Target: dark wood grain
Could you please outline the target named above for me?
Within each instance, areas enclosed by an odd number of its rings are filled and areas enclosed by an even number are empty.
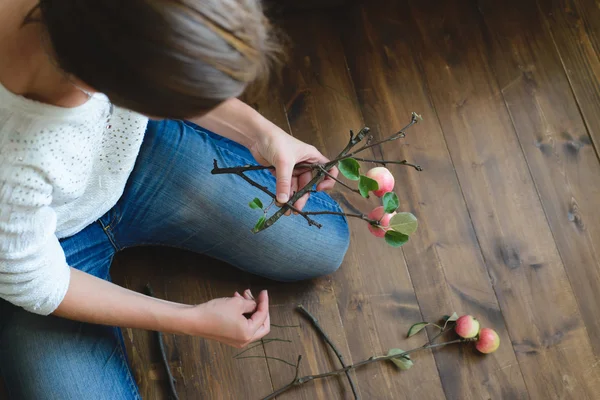
[[[574,295],[515,132],[494,75],[486,57],[479,16],[475,7],[465,7],[461,1],[411,1],[412,13],[424,42],[420,54],[432,97],[490,275],[530,395],[538,399],[566,396],[593,398],[598,388],[597,378],[583,377],[586,372],[596,377],[597,372],[587,370],[595,361],[593,350]]]
[[[596,0],[538,0],[539,6],[546,18],[547,25],[551,33],[565,71],[597,152],[600,150],[600,3]]]
[[[419,43],[416,36],[405,33],[415,29],[405,4],[380,1],[354,10],[344,24],[345,46],[349,66],[367,125],[374,127],[375,134],[380,137],[399,128],[411,111],[419,112],[425,119],[400,143],[382,147],[376,151],[388,159],[409,159],[423,166],[424,171],[420,173],[400,166],[393,167],[402,208],[412,211],[419,219],[420,229],[403,248],[420,308],[426,319],[435,320],[445,313],[450,314],[454,311],[476,315],[484,325],[494,327],[500,334],[503,342],[510,342],[461,191],[435,110],[430,103],[428,89],[418,61]],[[445,349],[436,353],[437,365],[447,398],[525,398],[527,393],[514,352],[510,346],[505,346],[493,357],[481,358],[469,348]],[[394,291],[399,281],[393,277],[395,269],[383,264],[373,279],[388,291]],[[400,318],[409,321],[418,318],[418,308],[411,313],[404,311]]]
[[[187,304],[198,304],[220,297],[231,297],[235,291],[242,291],[251,285],[250,276],[218,261],[187,252],[171,249],[140,248],[122,254],[113,269],[116,281],[142,293],[144,285],[149,282],[153,287],[156,297]],[[177,381],[176,386],[180,399],[239,399],[240,393],[252,393],[253,397],[259,398],[271,392],[272,386],[267,364],[264,359],[233,360],[233,356],[238,353],[238,349],[200,338],[175,335],[165,335],[164,340],[171,369]],[[158,352],[155,337],[149,332],[135,330],[125,330],[125,341],[134,373],[144,399],[166,399],[168,395],[166,377]],[[260,354],[263,348],[259,348],[252,354]],[[122,263],[127,263],[127,269],[120,268]]]
[[[358,361],[387,352],[389,348],[410,346],[419,340],[407,341],[404,336],[411,323],[422,319],[401,251],[391,249],[382,241],[370,236],[365,222],[350,220],[352,246],[343,265],[333,277],[335,292],[351,355],[348,360]],[[294,136],[317,145],[326,155],[333,156],[347,144],[349,129],[359,130],[363,123],[360,108],[346,67],[343,47],[340,41],[340,33],[332,23],[337,13],[294,18],[287,21],[285,26],[295,44],[292,63],[285,76],[284,96],[287,113]],[[391,365],[373,365],[356,372],[359,389],[363,399],[379,399],[396,398],[424,386],[428,389],[422,392],[424,398],[439,398],[443,396],[435,365],[429,352],[415,356],[419,369],[400,373]],[[334,195],[346,208],[367,211],[377,205],[376,199],[365,200],[340,188]],[[408,113],[402,122],[406,124],[410,117]]]
[[[265,356],[281,358],[293,363],[302,354],[301,374],[318,373],[337,368],[339,362],[306,321],[293,310],[299,302],[316,316],[348,362],[358,362],[394,347],[410,349],[426,341],[423,333],[407,340],[405,334],[412,323],[453,312],[475,314],[485,326],[496,328],[502,338],[499,352],[483,357],[467,346],[414,354],[415,368],[401,372],[390,364],[374,364],[354,373],[361,399],[596,399],[600,390],[600,328],[597,295],[600,284],[600,212],[600,166],[597,155],[600,137],[600,0],[470,0],[374,0],[366,2],[347,2],[340,9],[288,11],[281,23],[293,42],[289,64],[283,74],[283,83],[249,103],[287,132],[334,157],[346,143],[349,129],[357,130],[366,123],[378,139],[404,126],[413,110],[425,119],[410,131],[406,139],[375,149],[368,156],[410,160],[425,167],[422,173],[400,166],[392,166],[402,210],[413,212],[420,220],[419,230],[403,248],[394,250],[369,234],[364,221],[350,220],[352,246],[340,270],[331,276],[308,282],[280,284],[250,276],[215,260],[179,250],[152,248],[130,249],[117,257],[111,274],[116,282],[139,292],[150,281],[158,298],[197,304],[251,287],[255,293],[266,287],[270,294],[272,323],[283,325],[301,325],[297,328],[273,328],[269,337],[293,341],[268,343],[245,353],[259,358],[234,360],[239,350],[198,338],[165,335],[167,353],[181,399],[258,399],[291,381],[295,369]],[[144,399],[167,399],[168,388],[154,333],[124,329],[125,341],[135,376]],[[280,399],[352,399],[345,376],[310,383],[285,394]],[[338,187],[331,193],[348,211],[368,211],[377,205],[377,198],[366,200]]]
[[[600,165],[559,58],[553,47],[552,38],[536,5],[532,2],[511,0],[500,4],[494,1],[480,0],[479,5],[489,31],[488,43],[491,60],[507,107],[541,199],[549,223],[576,297],[596,355],[600,355],[600,322],[598,318],[598,303],[595,298],[600,289],[600,214],[597,210],[600,199]],[[544,268],[543,263],[536,268]]]
[[[268,338],[281,338],[292,342],[273,342],[265,344],[264,354],[295,363],[299,354],[303,357],[300,370],[301,374],[312,374],[324,372],[338,367],[337,361],[328,348],[313,331],[310,325],[297,315],[294,308],[300,303],[309,308],[322,323],[327,332],[335,339],[338,346],[346,357],[350,357],[330,277],[306,282],[283,284],[254,279],[251,285],[268,289],[270,294],[272,322],[279,325],[301,325],[297,328],[273,328]],[[267,95],[250,103],[267,118],[290,134],[295,135],[288,122],[281,80],[278,86],[272,84]],[[311,383],[300,389],[286,393],[285,399],[313,399],[317,398],[338,399],[348,398],[351,393],[345,379],[331,378],[333,379]],[[268,362],[274,388],[276,389],[289,383],[294,377],[295,369],[276,360],[269,359]],[[282,24],[287,25],[285,20]]]

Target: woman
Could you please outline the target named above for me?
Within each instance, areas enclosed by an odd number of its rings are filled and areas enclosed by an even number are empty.
[[[275,166],[274,177],[268,172],[252,172],[253,179],[277,192],[277,201],[286,203],[291,193],[308,182],[311,173],[295,174],[294,164],[328,161],[315,148],[292,138],[236,98],[253,82],[265,76],[276,48],[267,22],[256,0],[16,0],[0,2],[0,298],[0,370],[12,399],[121,399],[140,398],[124,354],[120,326],[199,336],[240,347],[269,333],[268,295],[264,290],[255,299],[249,291],[198,305],[179,304],[146,297],[109,283],[109,267],[116,250],[138,245],[167,245],[207,254],[249,272],[282,281],[306,279],[331,273],[339,267],[348,245],[348,229],[344,218],[323,215],[321,230],[310,227],[298,215],[280,219],[274,226],[256,236],[250,232],[257,216],[248,209],[247,202],[258,194],[256,190],[230,175],[210,175],[213,158],[222,166],[256,163]],[[338,205],[322,192],[296,201],[297,208],[340,211]],[[318,190],[330,189],[334,183],[330,178],[319,185]]]

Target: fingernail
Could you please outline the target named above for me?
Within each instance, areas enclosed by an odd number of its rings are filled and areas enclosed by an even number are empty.
[[[278,194],[277,197],[277,201],[279,201],[281,203],[287,203],[287,202],[289,199],[289,195],[285,194]]]
[[[247,289],[246,292],[251,299],[254,300],[254,297],[249,289]]]

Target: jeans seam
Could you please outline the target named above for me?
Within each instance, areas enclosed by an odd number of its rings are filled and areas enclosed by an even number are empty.
[[[122,369],[125,371],[126,376],[132,395],[138,400],[142,400],[141,393],[140,395],[139,389],[132,375],[131,369],[127,362],[126,363],[126,358],[120,343],[116,346],[118,346],[121,362]]]
[[[114,239],[112,232],[107,229],[101,220],[96,221],[99,223],[102,229],[106,235],[113,247],[114,247],[115,251],[117,251],[121,250]]]
[[[110,230],[110,229],[115,221],[117,217],[118,216],[116,212],[115,212],[112,219],[111,220],[108,225],[104,226],[103,227],[104,230]]]

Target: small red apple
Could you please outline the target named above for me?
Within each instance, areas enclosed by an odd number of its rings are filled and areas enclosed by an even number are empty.
[[[379,227],[368,224],[368,228],[371,233],[375,236],[380,238],[384,237],[386,232],[389,228],[389,224],[391,217],[397,213],[384,213],[384,206],[379,206],[370,212],[367,217],[372,220],[376,220],[380,221]]]
[[[476,337],[480,329],[480,325],[479,321],[470,315],[464,315],[456,320],[455,330],[458,335],[463,338],[471,338]]]
[[[377,181],[379,186],[378,190],[372,192],[377,196],[382,197],[386,193],[392,191],[395,183],[394,177],[388,169],[384,167],[376,167],[369,170],[366,174],[367,177]]]
[[[482,328],[479,334],[479,337],[476,343],[476,349],[482,353],[486,354],[491,353],[497,350],[499,346],[500,342],[499,336],[493,329],[487,328]]]

